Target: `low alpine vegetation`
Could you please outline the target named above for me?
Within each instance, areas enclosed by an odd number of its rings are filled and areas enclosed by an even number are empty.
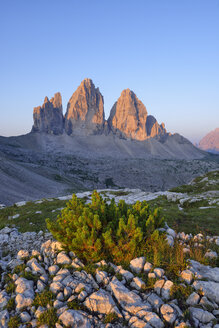
[[[118,264],[127,263],[137,255],[142,253],[144,245],[149,237],[153,234],[155,230],[163,226],[163,219],[160,214],[160,209],[156,208],[152,211],[146,201],[141,202],[137,201],[134,205],[128,205],[121,199],[117,206],[113,198],[109,204],[101,196],[96,190],[92,195],[92,202],[86,205],[83,200],[79,199],[75,194],[67,204],[67,207],[62,211],[55,222],[47,219],[47,226],[55,238],[64,244],[69,251],[73,251],[81,259],[88,263],[95,263],[102,259],[111,260]]]

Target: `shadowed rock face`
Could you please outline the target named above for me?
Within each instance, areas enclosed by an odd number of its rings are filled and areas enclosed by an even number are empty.
[[[65,130],[68,135],[75,134],[89,135],[90,134],[99,134],[103,132],[105,122],[104,111],[104,102],[103,97],[98,88],[95,87],[91,79],[84,79],[78,88],[73,94],[68,103],[67,107],[67,111],[65,117]]]
[[[147,118],[146,125],[147,136],[152,138],[154,137],[163,135],[167,133],[165,127],[164,123],[163,122],[160,126],[158,123],[156,119],[151,115],[150,114]]]
[[[62,99],[60,93],[56,93],[53,98],[52,97],[49,101],[48,97],[45,97],[43,105],[34,108],[33,115],[34,124],[32,128],[32,132],[43,132],[45,133],[58,135],[63,133],[63,126],[64,128],[63,119]]]
[[[148,138],[163,135],[167,132],[166,131],[163,122],[160,126],[153,116],[148,116],[146,108],[144,105],[131,90],[127,89],[122,91],[121,95],[118,100],[114,105],[111,111],[110,116],[108,120],[108,124],[111,131],[116,134],[123,137],[142,141]]]

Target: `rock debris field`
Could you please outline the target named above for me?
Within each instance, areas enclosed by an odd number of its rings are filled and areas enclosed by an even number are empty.
[[[10,251],[6,256],[2,251],[0,265],[2,269],[0,299],[0,327],[39,327],[43,328],[50,327],[137,327],[157,328],[168,327],[219,327],[219,268],[202,265],[196,261],[189,261],[186,269],[180,272],[180,284],[191,291],[182,308],[177,298],[173,297],[171,291],[175,283],[168,278],[164,270],[149,263],[145,257],[134,258],[130,263],[129,268],[125,268],[103,261],[97,263],[95,271],[90,273],[88,269],[73,252],[65,252],[59,242],[52,240],[50,233],[19,233],[16,228],[10,228],[6,227],[0,231],[0,241],[1,249],[5,251],[5,246],[10,245]],[[188,240],[193,239],[200,248],[205,238],[200,234],[194,236],[183,233],[177,233],[166,226],[167,242],[173,246],[176,240],[183,244],[185,252],[189,252]],[[147,289],[145,283],[140,277],[143,272],[154,283]],[[205,258],[217,258],[217,253],[211,250],[205,253]],[[219,237],[207,237],[212,244],[219,245]],[[47,316],[55,322],[42,323]]]

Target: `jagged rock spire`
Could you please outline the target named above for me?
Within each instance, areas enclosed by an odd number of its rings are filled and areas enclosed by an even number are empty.
[[[105,120],[104,109],[104,102],[103,97],[98,88],[95,87],[91,79],[84,79],[79,86],[70,99],[67,106],[67,111],[65,117],[65,130],[67,134],[83,134],[87,135],[92,134],[98,134],[103,132]]]
[[[111,110],[110,116],[108,120],[108,124],[113,133],[127,138],[139,140],[144,140],[150,137],[154,137],[161,134],[166,132],[164,125],[159,125],[156,120],[153,116],[148,115],[146,108],[142,102],[138,99],[134,92],[129,89],[126,89],[122,91],[121,95],[117,101],[114,105]]]
[[[152,116],[148,114],[145,106],[137,97],[134,92],[129,89],[123,90],[119,98],[112,108],[110,114],[109,120],[105,122],[104,105],[103,97],[98,88],[97,89],[91,79],[86,78],[81,83],[68,102],[65,117],[63,117],[62,110],[62,101],[60,93],[56,93],[53,98],[49,99],[45,97],[43,105],[35,108],[33,115],[34,119],[33,132],[42,132],[50,134],[62,134],[64,130],[69,135],[87,135],[109,133],[125,138],[133,139],[141,141],[153,137],[159,137],[166,134],[166,130],[163,123],[159,125],[156,119]]]
[[[45,133],[58,135],[63,133],[63,117],[62,100],[61,95],[59,92],[54,95],[54,97],[49,100],[48,97],[45,97],[44,102],[42,106],[35,107],[33,113],[34,124],[32,128],[33,133],[34,132],[43,132]]]

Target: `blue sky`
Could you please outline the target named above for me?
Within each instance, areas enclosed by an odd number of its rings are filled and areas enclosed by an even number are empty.
[[[1,92],[0,113],[0,135],[17,135],[29,132],[32,125],[32,113],[33,107],[41,105],[46,94],[50,99],[56,91],[60,91],[63,97],[64,113],[69,98],[83,79],[88,76],[100,90],[104,97],[106,118],[111,108],[123,89],[131,88],[146,106],[149,113],[155,116],[160,123],[164,122],[169,132],[178,132],[193,141],[197,141],[208,132],[219,126],[219,0],[86,0],[0,0],[0,88]]]

